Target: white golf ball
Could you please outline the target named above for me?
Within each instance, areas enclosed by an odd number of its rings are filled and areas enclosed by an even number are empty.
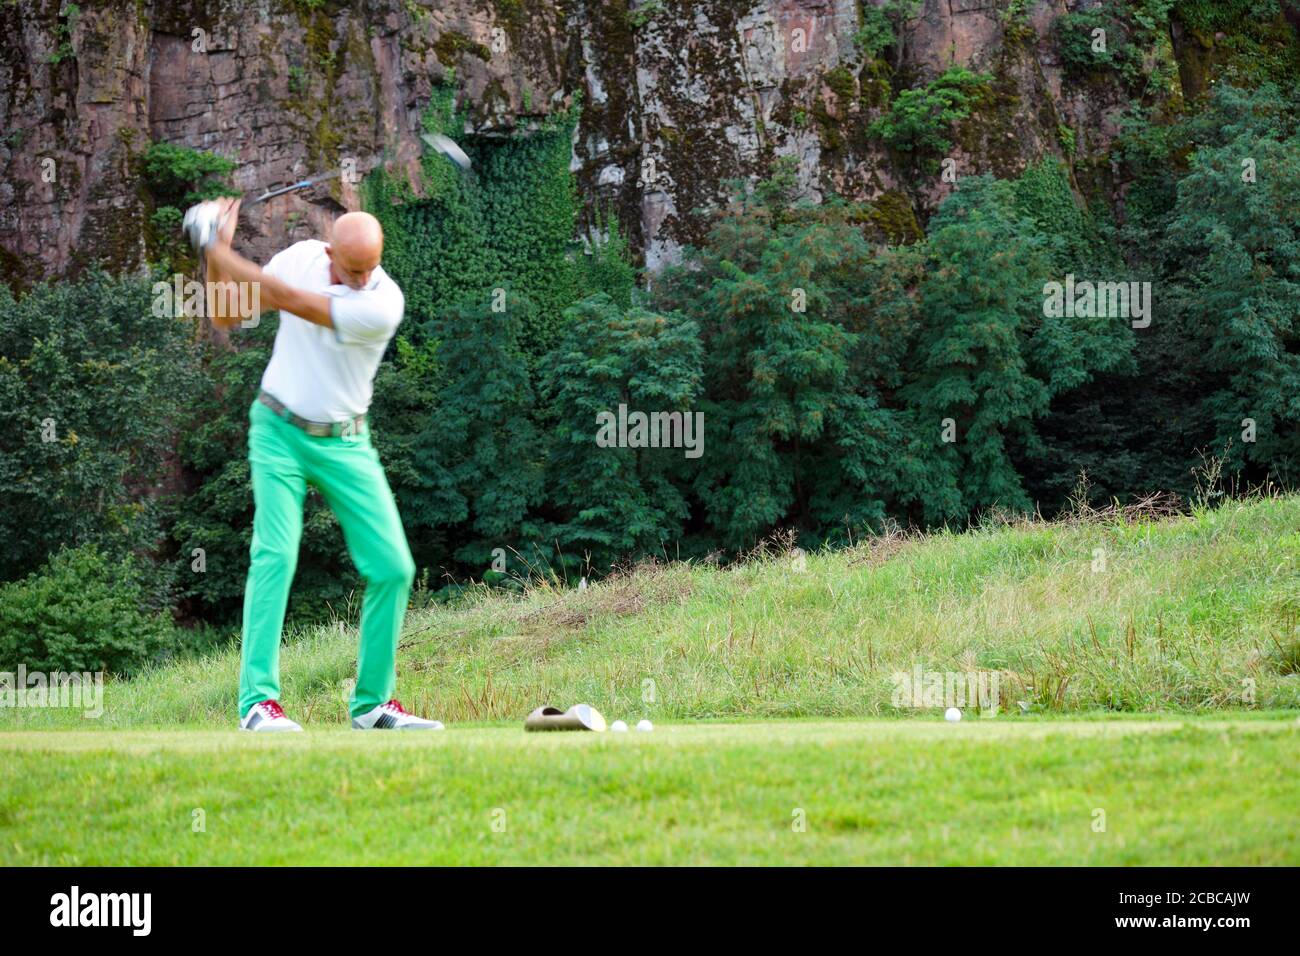
[[[615,720],[610,726],[610,730],[613,732],[628,732],[628,725],[622,720]]]
[[[950,707],[945,712],[944,716],[946,721],[951,722],[959,722],[962,718],[962,713],[958,708]]]
[[[641,719],[637,725],[637,730],[645,732],[653,731],[654,728],[652,723],[647,719]]]

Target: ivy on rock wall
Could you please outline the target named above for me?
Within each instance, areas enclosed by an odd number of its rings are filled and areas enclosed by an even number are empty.
[[[544,354],[558,335],[564,309],[582,295],[585,273],[576,260],[574,238],[579,204],[569,166],[571,133],[577,121],[577,107],[533,132],[491,142],[462,144],[473,161],[472,171],[465,173],[432,150],[422,157],[422,180],[417,190],[380,169],[365,184],[365,205],[384,225],[386,239],[385,268],[405,291],[408,323],[420,327],[463,299],[486,303],[496,290],[514,289],[526,294],[533,306],[519,331],[521,346],[534,360]],[[440,87],[424,117],[425,130],[455,136],[457,125],[453,90]]]

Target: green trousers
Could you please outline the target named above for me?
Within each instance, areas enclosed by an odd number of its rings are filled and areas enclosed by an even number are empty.
[[[313,437],[281,418],[258,400],[250,408],[249,455],[255,512],[243,612],[239,713],[241,718],[259,701],[280,698],[279,657],[282,627],[299,550],[307,485],[315,486],[338,519],[351,557],[366,584],[361,613],[357,682],[348,707],[355,718],[394,697],[396,649],[415,571],[398,511],[366,424],[347,437]]]

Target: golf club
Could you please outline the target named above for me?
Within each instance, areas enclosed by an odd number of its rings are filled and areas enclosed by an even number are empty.
[[[196,204],[186,211],[183,221],[183,228],[193,248],[203,250],[225,221],[217,221],[215,204],[209,201]],[[284,194],[303,189],[341,176],[341,170],[334,170],[313,176],[286,186],[268,191],[251,199],[245,199],[242,204],[244,209]]]
[[[215,205],[207,201],[190,207],[183,217],[183,229],[193,248],[201,252],[217,233],[224,222],[217,219]],[[462,171],[472,171],[471,160],[458,144],[445,135],[434,133],[420,134],[420,141],[447,158]],[[247,208],[279,196],[313,186],[340,176],[341,170],[335,170],[318,174],[286,186],[266,191],[260,195],[243,201],[242,207]]]
[[[425,143],[436,151],[445,156],[463,171],[469,171],[472,165],[470,159],[460,146],[447,136],[436,133],[427,133],[420,136]]]

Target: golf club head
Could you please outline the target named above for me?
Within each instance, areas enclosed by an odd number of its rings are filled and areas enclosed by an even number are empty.
[[[462,170],[468,172],[471,168],[471,160],[458,144],[445,135],[434,133],[425,133],[420,137],[426,144],[436,151],[445,156]]]

